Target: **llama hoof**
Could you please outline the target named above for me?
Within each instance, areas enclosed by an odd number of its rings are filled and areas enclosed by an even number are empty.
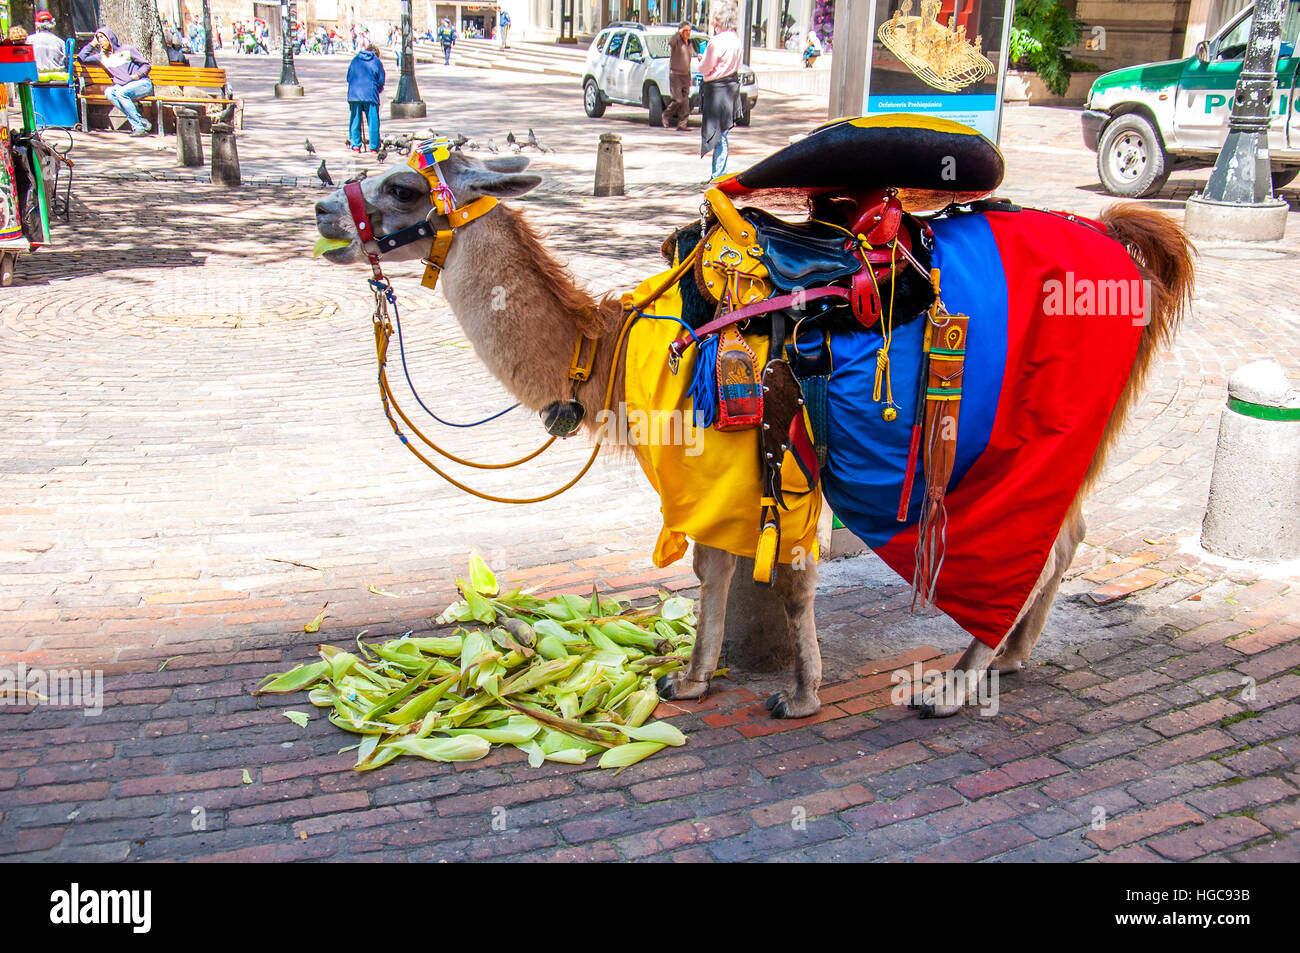
[[[680,673],[669,673],[660,677],[656,683],[657,692],[662,700],[686,700],[703,698],[708,690],[708,682],[693,682],[680,676]]]
[[[947,718],[952,716],[962,709],[960,705],[938,705],[926,703],[915,707],[919,712],[921,719],[942,718]]]
[[[782,691],[771,696],[766,703],[766,707],[774,718],[798,718],[807,717],[817,713],[820,709],[820,701],[814,696],[812,701],[798,702],[786,694],[786,692]]]
[[[1018,673],[1023,670],[1026,660],[1022,659],[1011,659],[997,658],[990,664],[990,669],[995,670],[1002,675]]]

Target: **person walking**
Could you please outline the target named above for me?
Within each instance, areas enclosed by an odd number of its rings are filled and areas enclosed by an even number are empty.
[[[359,51],[351,61],[347,73],[348,91],[347,95],[350,113],[349,140],[353,152],[362,152],[362,123],[364,119],[369,135],[369,150],[373,153],[378,153],[380,145],[380,128],[379,103],[386,79],[384,68],[377,48],[372,45]]]
[[[675,127],[679,131],[687,129],[690,112],[691,65],[694,56],[694,49],[690,41],[691,27],[689,22],[683,21],[669,43],[670,54],[669,61],[669,87],[671,102],[668,108],[664,110],[662,123],[665,128]]]
[[[153,93],[153,83],[149,76],[151,67],[147,59],[133,46],[119,44],[116,34],[109,27],[100,27],[91,40],[77,55],[81,62],[101,67],[108,73],[114,84],[105,90],[105,97],[125,115],[132,128],[131,137],[148,136],[152,128],[140,113],[135,101]]]
[[[498,26],[501,36],[501,47],[503,50],[508,48],[508,34],[511,24],[509,13],[503,10],[500,15],[498,22]]]
[[[444,54],[444,64],[449,66],[451,50],[457,39],[456,32],[447,18],[443,18],[437,34],[437,40],[441,46]]]
[[[712,151],[712,179],[724,173],[728,157],[728,134],[742,108],[739,75],[742,58],[742,44],[736,32],[737,14],[737,0],[713,0],[711,17],[713,32],[701,60],[701,157]]]

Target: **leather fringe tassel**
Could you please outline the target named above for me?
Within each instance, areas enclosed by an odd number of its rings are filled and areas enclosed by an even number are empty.
[[[938,580],[945,559],[947,515],[943,489],[939,488],[937,492],[927,492],[919,525],[915,557],[915,571],[912,583],[913,595],[911,611],[929,604],[934,606]]]

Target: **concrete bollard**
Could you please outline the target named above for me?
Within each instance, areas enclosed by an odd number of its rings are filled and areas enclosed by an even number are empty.
[[[1201,543],[1206,550],[1232,558],[1279,562],[1300,557],[1300,391],[1292,386],[1281,366],[1272,361],[1259,361],[1241,367],[1230,377],[1228,403],[1222,414]]]
[[[236,140],[233,124],[215,121],[212,127],[212,144],[211,177],[214,184],[230,187],[239,187],[242,183]]]
[[[180,107],[175,110],[177,125],[177,159],[180,166],[195,167],[204,165],[203,149],[199,121],[199,110],[188,107]]]
[[[620,134],[604,133],[600,137],[595,175],[594,195],[598,197],[621,195],[625,194],[623,158]]]

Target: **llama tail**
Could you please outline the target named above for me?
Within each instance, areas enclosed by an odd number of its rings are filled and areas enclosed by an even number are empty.
[[[1138,352],[1128,381],[1112,413],[1086,475],[1080,498],[1086,494],[1104,465],[1105,456],[1118,437],[1123,423],[1142,388],[1155,354],[1173,339],[1193,293],[1195,249],[1182,227],[1170,216],[1137,202],[1111,204],[1099,217],[1112,237],[1125,245],[1144,279],[1147,296],[1147,323],[1140,338]]]

